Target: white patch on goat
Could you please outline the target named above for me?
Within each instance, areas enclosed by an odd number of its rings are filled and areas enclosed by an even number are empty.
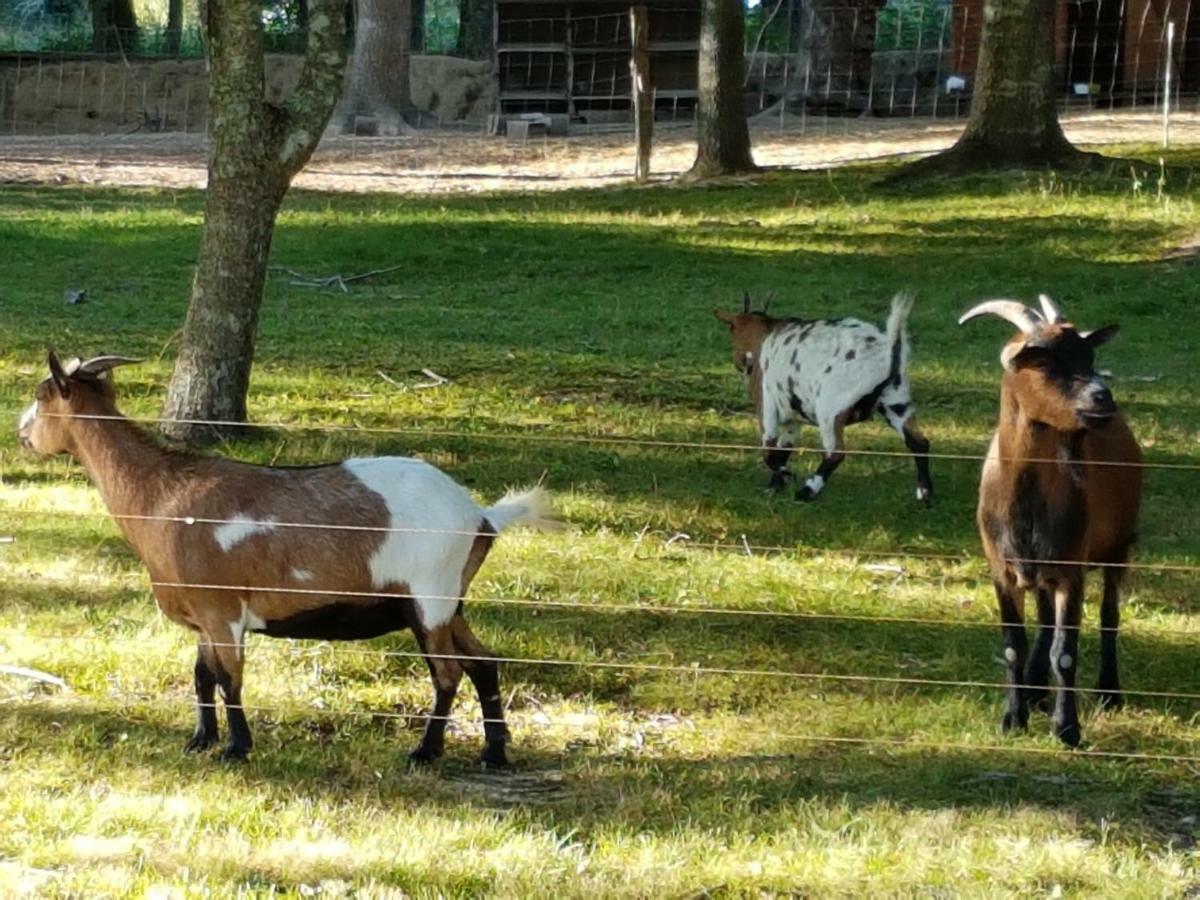
[[[1015,649],[1011,647],[1005,649],[1004,653],[1006,661],[1010,663],[1015,663],[1017,658],[1017,654]]]
[[[385,457],[346,460],[342,467],[385,502],[389,516],[387,525],[391,530],[369,562],[374,590],[386,590],[400,584],[407,584],[423,626],[430,629],[450,622],[460,601],[462,575],[484,513],[464,488],[439,469],[416,459]]]
[[[808,478],[805,482],[806,487],[815,495],[820,493],[823,489],[825,485],[825,480],[821,475],[815,474]]]
[[[244,648],[244,636],[246,631],[264,631],[266,627],[266,622],[250,610],[244,601],[240,618],[229,623],[238,659],[243,656]]]
[[[18,430],[23,431],[31,425],[38,415],[39,404],[36,400],[25,409],[19,420]]]
[[[1058,663],[1060,669],[1068,669],[1072,667],[1074,661],[1071,655],[1065,653],[1060,655]]]
[[[228,552],[237,544],[257,534],[273,532],[277,527],[277,519],[273,517],[262,520],[258,520],[235,514],[230,521],[215,527],[213,534],[215,540],[224,552]]]
[[[293,580],[300,582],[306,582],[310,581],[314,578],[314,574],[310,571],[295,567],[291,569],[291,576]]]

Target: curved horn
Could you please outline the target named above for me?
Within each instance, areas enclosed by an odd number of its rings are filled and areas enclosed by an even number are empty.
[[[978,304],[962,315],[958,320],[958,324],[963,324],[972,319],[985,314],[992,314],[1000,317],[1008,321],[1024,333],[1028,334],[1036,330],[1043,322],[1042,316],[1034,310],[1017,301],[1011,300],[989,300]]]
[[[1048,295],[1043,293],[1038,298],[1044,317],[1049,324],[1056,324],[1062,322],[1064,319],[1063,315]]]
[[[748,291],[743,291],[743,314],[747,314],[750,312],[751,300],[750,296]]]
[[[101,375],[118,366],[143,362],[143,359],[111,355],[104,355],[89,359],[79,364],[77,371],[93,375]]]

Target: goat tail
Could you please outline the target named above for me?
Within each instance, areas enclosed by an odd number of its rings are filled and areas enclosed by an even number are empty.
[[[886,327],[886,341],[891,350],[891,363],[889,375],[893,379],[900,377],[908,368],[909,344],[907,328],[907,321],[914,302],[914,294],[904,291],[894,295]]]
[[[514,490],[510,491],[494,505],[484,510],[485,517],[489,523],[498,533],[513,525],[523,525],[537,530],[548,531],[561,531],[565,524],[554,515],[549,492],[539,486],[520,491]]]

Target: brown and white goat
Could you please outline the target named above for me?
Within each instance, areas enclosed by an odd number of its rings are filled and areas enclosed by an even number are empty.
[[[426,762],[442,754],[446,719],[464,671],[476,686],[484,719],[485,745],[481,760],[490,765],[505,765],[507,736],[497,664],[467,626],[461,602],[499,532],[513,524],[550,527],[547,498],[540,489],[509,495],[490,508],[479,508],[467,491],[438,469],[420,460],[394,457],[365,458],[303,468],[267,467],[164,449],[117,411],[110,369],[131,360],[111,356],[61,365],[54,353],[49,354],[50,377],[42,381],[18,428],[21,445],[41,454],[70,454],[84,466],[132,548],[149,570],[157,603],[168,618],[197,632],[199,642],[195,673],[198,725],[184,750],[200,752],[219,740],[214,689],[221,687],[230,736],[222,758],[244,759],[253,744],[241,701],[245,634],[252,630],[276,637],[355,640],[411,627],[429,667],[436,701],[413,759]]]
[[[1041,312],[1009,299],[979,303],[960,318],[960,324],[983,314],[997,315],[1018,327],[1018,333],[1003,348],[999,423],[982,470],[977,521],[998,598],[1006,661],[1007,707],[1002,723],[1004,730],[1027,727],[1029,707],[1046,700],[1049,669],[1053,671],[1059,688],[1053,711],[1054,733],[1072,747],[1080,742],[1075,686],[1086,569],[1103,566],[1104,590],[1100,613],[1102,627],[1098,687],[1100,704],[1113,708],[1121,703],[1117,658],[1120,588],[1135,533],[1142,489],[1141,452],[1110,391],[1094,370],[1094,350],[1117,334],[1117,325],[1082,332],[1065,320],[1049,297],[1041,296]],[[1024,620],[1025,592],[1036,593],[1039,627],[1032,654],[1028,654]]]
[[[845,426],[865,421],[877,412],[901,435],[916,464],[918,501],[929,502],[933,489],[929,468],[929,443],[916,425],[908,369],[909,346],[906,323],[914,298],[902,293],[894,296],[885,331],[854,318],[820,319],[776,318],[750,308],[750,296],[744,293],[741,313],[714,310],[716,317],[730,327],[734,366],[748,381],[764,451],[764,461],[772,473],[768,489],[780,492],[792,477],[786,466],[796,441],[796,427],[800,422],[818,426],[825,455],[816,472],[807,478],[794,497],[800,501],[815,500],[845,457],[843,435]]]

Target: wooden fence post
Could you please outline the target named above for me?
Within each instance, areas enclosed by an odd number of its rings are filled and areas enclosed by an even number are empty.
[[[630,12],[632,54],[630,59],[631,83],[636,152],[635,181],[645,182],[649,178],[653,120],[653,102],[651,90],[651,77],[648,50],[648,14],[646,6],[632,6]]]

